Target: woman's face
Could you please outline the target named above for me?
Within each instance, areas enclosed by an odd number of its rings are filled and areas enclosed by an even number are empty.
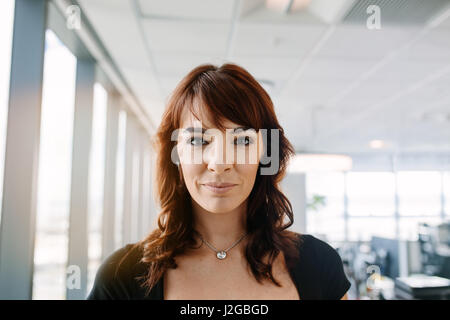
[[[177,150],[180,160],[180,164],[186,186],[193,200],[205,210],[215,213],[224,213],[232,210],[243,204],[251,192],[257,175],[259,161],[263,153],[263,146],[261,133],[252,129],[248,129],[229,121],[225,122],[226,132],[210,126],[211,121],[199,121],[186,109],[182,115],[182,119],[177,142]],[[225,184],[230,187],[219,187]]]

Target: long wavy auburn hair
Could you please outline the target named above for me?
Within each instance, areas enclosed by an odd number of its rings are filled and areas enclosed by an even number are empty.
[[[279,170],[273,175],[260,175],[260,167],[269,167],[271,163],[265,164],[259,163],[258,171],[253,188],[248,198],[246,222],[247,232],[247,243],[245,249],[245,256],[252,273],[259,283],[264,279],[268,279],[278,286],[282,286],[272,275],[272,265],[281,250],[284,255],[287,268],[291,269],[299,257],[298,246],[300,238],[298,233],[287,230],[293,223],[293,215],[291,203],[281,190],[279,185],[286,172],[286,167],[290,158],[295,152],[292,146],[285,136],[283,129],[278,122],[271,98],[254,77],[243,68],[235,64],[227,63],[219,67],[209,64],[200,65],[188,73],[180,82],[171,94],[153,143],[157,157],[155,172],[156,195],[161,209],[158,215],[156,228],[142,240],[134,244],[129,253],[134,250],[141,250],[142,255],[141,262],[148,266],[148,271],[144,276],[136,277],[142,280],[141,287],[146,288],[146,295],[156,285],[168,268],[176,268],[175,256],[183,254],[187,248],[195,248],[195,237],[198,233],[193,226],[193,217],[191,197],[183,180],[182,170],[172,161],[171,153],[176,144],[171,138],[174,131],[180,127],[182,111],[186,108],[200,121],[200,113],[206,112],[211,115],[216,127],[224,131],[223,120],[227,119],[237,124],[256,129],[279,129]],[[265,147],[267,157],[271,149],[271,141],[269,133]],[[264,262],[266,255],[268,260]]]

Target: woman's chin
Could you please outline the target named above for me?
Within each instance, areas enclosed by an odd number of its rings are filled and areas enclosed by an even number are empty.
[[[233,210],[236,207],[224,206],[209,206],[205,208],[208,211],[215,214],[225,214]]]

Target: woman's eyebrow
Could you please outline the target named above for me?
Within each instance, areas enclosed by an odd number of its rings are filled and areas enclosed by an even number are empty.
[[[204,133],[206,130],[205,128],[197,127],[187,127],[189,128],[185,128],[184,131],[187,132],[191,133],[198,132]]]
[[[184,130],[190,133],[196,133],[194,132],[201,133],[199,132],[203,133],[209,128],[191,127],[187,127],[189,128],[185,128]],[[239,130],[246,131],[253,128],[250,127],[242,126],[234,128],[225,128],[228,129],[232,129],[234,134],[235,133]]]
[[[233,131],[234,133],[239,130],[246,131],[254,128],[243,126],[242,126],[240,127],[233,128]]]

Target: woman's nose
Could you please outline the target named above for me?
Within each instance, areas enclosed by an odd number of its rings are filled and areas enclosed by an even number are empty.
[[[207,165],[209,170],[214,172],[219,173],[230,170],[234,164],[234,150],[232,144],[220,139],[214,139],[214,141],[205,148],[204,153],[204,161]]]

